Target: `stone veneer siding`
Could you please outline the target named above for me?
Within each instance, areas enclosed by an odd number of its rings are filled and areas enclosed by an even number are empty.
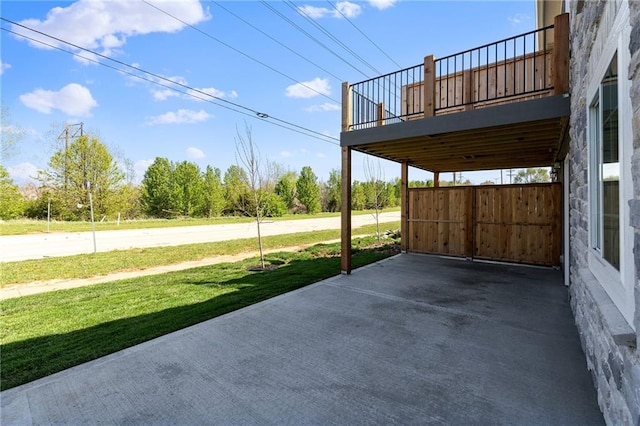
[[[598,392],[598,402],[608,424],[623,425],[640,425],[640,351],[632,347],[615,343],[604,316],[600,297],[603,293],[588,269],[589,233],[587,122],[587,65],[606,2],[602,0],[579,2],[570,2],[571,37],[571,106],[569,202],[570,252],[570,294],[572,307],[589,368]],[[633,130],[633,141],[634,153],[632,161],[633,188],[634,200],[628,200],[631,212],[630,223],[635,228],[634,253],[636,278],[635,285],[635,328],[640,331],[640,286],[637,281],[640,276],[640,2],[631,0],[630,5],[631,41],[629,45],[631,60],[629,70],[619,70],[619,79],[627,77],[632,80]]]

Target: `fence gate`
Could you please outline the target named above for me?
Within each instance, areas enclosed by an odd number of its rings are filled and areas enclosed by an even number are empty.
[[[561,214],[562,204],[560,183],[464,187],[410,188],[408,199],[408,251],[554,266],[560,265],[561,229]]]

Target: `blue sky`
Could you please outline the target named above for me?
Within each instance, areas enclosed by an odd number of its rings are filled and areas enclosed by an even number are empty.
[[[321,180],[326,180],[331,169],[340,167],[339,139],[341,82],[353,83],[420,63],[428,53],[440,57],[531,30],[535,27],[535,1],[391,1],[236,1],[82,0],[75,2],[51,1],[1,1],[1,17],[154,74],[142,73],[3,21],[1,27],[85,56],[88,60],[20,38],[6,31],[0,32],[2,104],[9,109],[11,121],[27,132],[14,157],[2,160],[17,183],[23,183],[45,166],[55,148],[56,139],[63,124],[83,122],[86,130],[134,163],[138,182],[155,157],[166,157],[173,161],[192,160],[204,169],[209,164],[223,171],[236,162],[234,136],[248,124],[263,157],[296,171],[310,165]],[[171,85],[170,80],[181,84],[175,88],[204,98],[208,94],[237,105],[224,104],[249,115],[244,115],[153,83]],[[315,138],[275,126],[276,118],[308,129],[331,138]],[[476,183],[489,179],[499,181],[500,172],[462,173]],[[309,22],[314,21],[364,59],[364,64]],[[400,175],[398,163],[382,162],[386,180]],[[361,154],[353,155],[353,179],[363,179]],[[147,82],[90,61],[96,61],[146,77]],[[427,179],[430,175],[411,169],[410,179]],[[268,114],[269,119],[256,118],[255,111]]]

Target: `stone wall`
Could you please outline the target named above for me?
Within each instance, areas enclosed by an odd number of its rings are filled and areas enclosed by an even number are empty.
[[[601,0],[579,2],[570,2],[571,36],[571,107],[569,200],[570,254],[570,294],[572,307],[589,368],[598,392],[598,402],[608,424],[640,425],[640,352],[633,347],[615,342],[609,316],[613,304],[588,269],[589,233],[587,122],[587,107],[588,63],[607,1]],[[640,330],[640,286],[637,279],[640,275],[640,1],[629,1],[630,6],[631,38],[629,45],[632,57],[627,76],[633,83],[632,90],[634,150],[632,165],[634,199],[629,201],[631,211],[630,220],[635,229],[634,252],[636,274],[635,297],[636,304],[635,321],[636,330]],[[620,70],[619,79],[626,78],[628,70]]]

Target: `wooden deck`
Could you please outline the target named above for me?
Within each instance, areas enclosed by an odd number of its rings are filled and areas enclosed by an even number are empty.
[[[343,84],[343,100],[341,144],[362,152],[435,172],[464,171],[549,166],[556,162],[563,150],[562,143],[566,135],[569,112],[568,107],[569,74],[568,70],[569,52],[568,16],[564,14],[556,17],[554,26],[457,54],[438,60],[431,55],[425,56],[423,65],[351,85]],[[522,37],[535,47],[538,39],[544,39],[543,49],[519,54],[518,37]]]

